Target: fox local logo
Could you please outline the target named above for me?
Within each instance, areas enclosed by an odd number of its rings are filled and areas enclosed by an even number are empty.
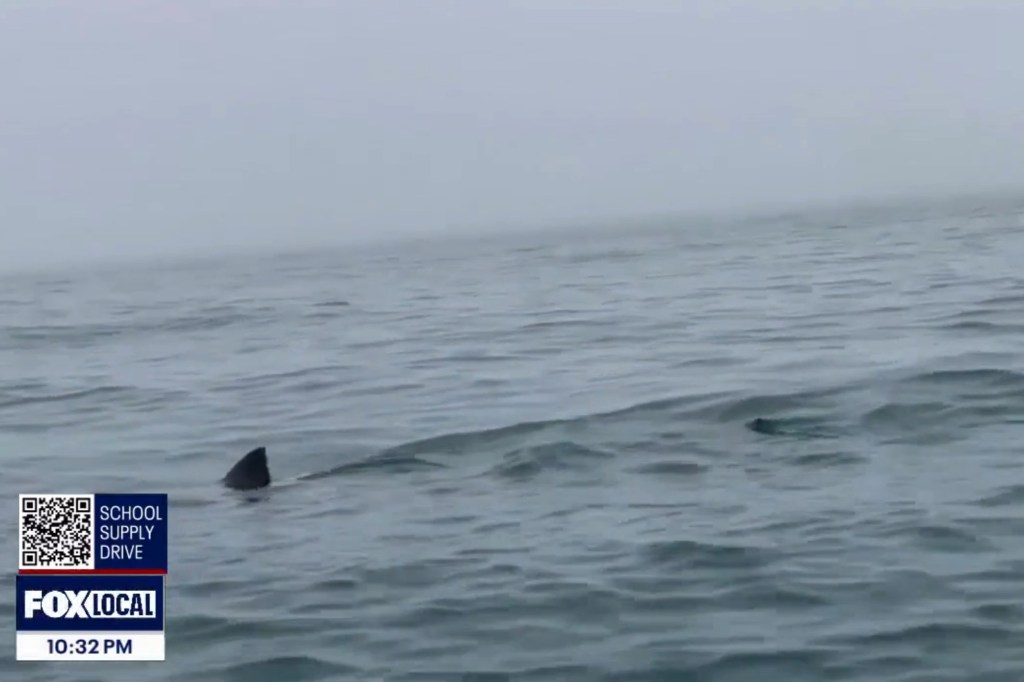
[[[157,592],[153,590],[25,590],[24,595],[24,618],[33,619],[41,615],[51,619],[126,619],[131,618],[150,619],[157,618]]]
[[[17,630],[21,633],[30,632],[80,631],[103,632],[163,632],[164,623],[165,575],[18,575],[16,579],[17,586],[16,607]]]

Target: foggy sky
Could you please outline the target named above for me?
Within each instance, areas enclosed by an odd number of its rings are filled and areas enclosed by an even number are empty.
[[[839,200],[845,197],[955,191],[1024,185],[1024,40],[1024,3],[938,2],[518,1],[202,1],[150,3],[5,0],[0,5],[0,269],[82,259],[307,245],[411,232],[495,229],[634,214],[659,214]]]

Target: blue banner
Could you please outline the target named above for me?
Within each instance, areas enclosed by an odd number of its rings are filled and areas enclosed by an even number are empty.
[[[16,575],[16,629],[20,632],[162,632],[164,628],[164,575]]]
[[[104,494],[96,493],[95,501],[95,571],[168,571],[168,496],[164,494]]]

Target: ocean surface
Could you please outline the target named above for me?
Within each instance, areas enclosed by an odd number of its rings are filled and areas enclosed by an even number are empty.
[[[25,682],[153,680],[267,682],[330,680],[457,681],[1014,681],[1024,680],[1024,201],[907,205],[717,221],[385,244],[294,254],[4,276],[0,281],[0,438],[4,590],[0,591],[0,679]],[[14,663],[15,497],[18,492],[167,492],[171,496],[166,663]],[[256,497],[224,490],[217,481],[245,451],[266,445],[276,486]]]

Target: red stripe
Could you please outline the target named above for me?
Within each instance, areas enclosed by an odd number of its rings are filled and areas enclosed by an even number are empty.
[[[17,572],[22,575],[28,575],[35,574],[39,575],[60,574],[68,575],[83,574],[91,574],[100,575],[104,574],[113,575],[144,574],[148,575],[159,574],[167,575],[166,569],[124,569],[112,568],[110,569],[21,569]]]

